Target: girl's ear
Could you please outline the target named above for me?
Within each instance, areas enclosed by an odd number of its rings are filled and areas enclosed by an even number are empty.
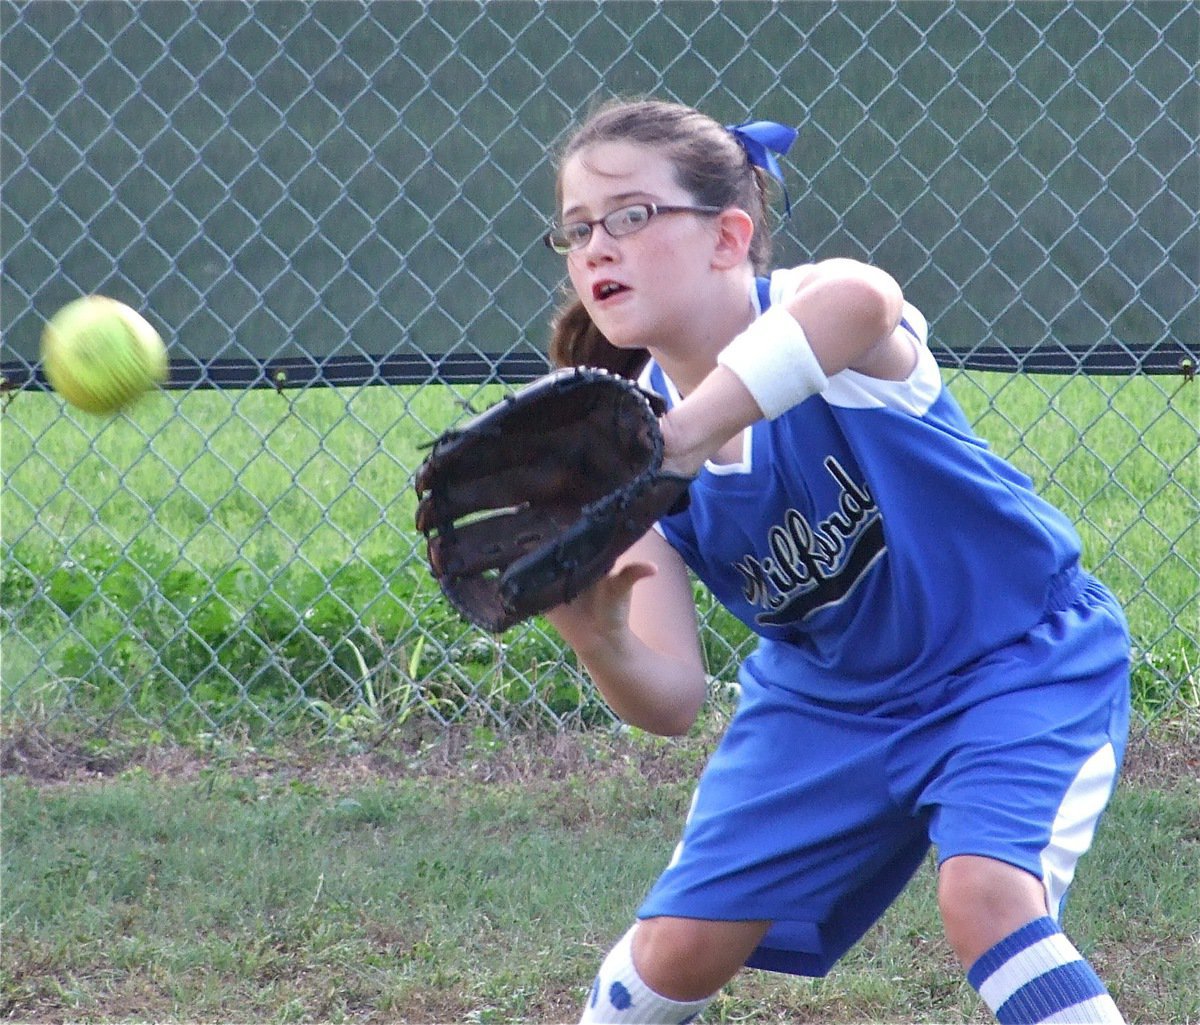
[[[749,214],[737,207],[729,207],[720,213],[715,219],[717,234],[716,244],[713,255],[713,265],[715,269],[728,269],[738,266],[748,258],[755,223]]]

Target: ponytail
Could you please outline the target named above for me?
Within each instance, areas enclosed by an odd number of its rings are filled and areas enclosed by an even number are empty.
[[[647,349],[623,349],[613,345],[598,329],[586,311],[581,301],[574,299],[560,308],[553,319],[549,355],[551,364],[556,368],[578,366],[598,367],[627,378],[634,380],[650,358]]]

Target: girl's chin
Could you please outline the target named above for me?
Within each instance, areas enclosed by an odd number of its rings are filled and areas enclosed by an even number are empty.
[[[647,347],[646,343],[642,340],[638,339],[632,339],[627,336],[621,336],[613,337],[606,334],[605,336],[615,348],[626,350],[631,350],[642,349]]]
[[[645,348],[643,343],[626,330],[620,330],[616,325],[603,323],[594,319],[593,322],[604,336],[614,347],[627,350]]]

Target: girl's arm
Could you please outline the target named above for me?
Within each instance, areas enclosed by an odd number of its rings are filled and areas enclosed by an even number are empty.
[[[706,678],[691,583],[682,559],[658,533],[652,529],[623,555],[610,574],[574,600],[548,612],[545,617],[573,648],[612,709],[623,721],[659,735],[681,735],[691,727],[706,697]]]
[[[783,406],[797,404],[823,386],[823,379],[848,368],[883,379],[904,379],[912,370],[917,356],[912,344],[898,327],[903,307],[903,294],[894,279],[882,270],[849,259],[831,259],[798,271],[796,292],[785,302],[774,307],[731,343],[714,370],[662,420],[667,466],[680,472],[693,473],[728,440],[768,413],[761,404],[763,392],[756,380],[770,385],[772,405],[780,403],[780,389],[784,392]],[[726,363],[724,358],[736,349],[740,354]],[[796,322],[789,327],[782,318],[786,315]],[[772,409],[769,415],[778,415],[783,409]]]
[[[903,310],[903,294],[897,282],[883,270],[851,259],[834,258],[806,267],[798,278],[796,290],[784,305],[804,330],[815,355],[827,376],[849,368],[874,377],[902,379],[911,372],[916,357],[910,341],[895,335]]]

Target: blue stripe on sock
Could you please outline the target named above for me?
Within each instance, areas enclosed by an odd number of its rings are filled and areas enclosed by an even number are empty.
[[[967,974],[968,981],[977,990],[998,969],[1014,956],[1030,946],[1059,932],[1058,925],[1048,916],[1035,920],[1022,927],[1000,941],[986,952],[972,965]]]
[[[1052,1014],[1087,1000],[1107,993],[1105,986],[1087,963],[1081,960],[1057,967],[1030,981],[1014,993],[995,1013],[1000,1025],[1025,1025],[1043,1021]]]

